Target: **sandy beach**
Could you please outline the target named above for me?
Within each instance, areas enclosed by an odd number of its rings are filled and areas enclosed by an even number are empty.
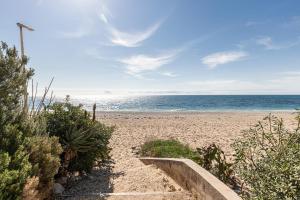
[[[111,178],[111,182],[114,192],[133,192],[166,191],[181,190],[178,186],[161,171],[152,166],[146,166],[138,160],[133,150],[134,148],[139,146],[147,140],[156,139],[176,139],[188,145],[193,148],[200,147],[214,143],[220,145],[227,155],[231,156],[232,150],[230,146],[235,139],[241,136],[241,131],[247,129],[259,120],[270,113],[264,112],[208,112],[204,113],[198,112],[171,112],[167,113],[119,112],[97,112],[97,119],[107,125],[115,125],[116,129],[111,139],[110,145],[112,149],[111,155],[115,163],[112,171],[116,174],[123,174],[119,176]],[[284,119],[287,126],[291,127],[296,126],[292,112],[277,112],[273,114]]]

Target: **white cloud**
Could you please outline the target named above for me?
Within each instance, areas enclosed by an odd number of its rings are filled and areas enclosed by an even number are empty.
[[[136,47],[141,45],[143,41],[144,41],[149,38],[157,31],[161,24],[161,22],[158,22],[154,24],[146,29],[146,30],[134,32],[130,32],[122,31],[111,25],[109,25],[108,29],[110,34],[109,38],[112,44],[120,46],[129,47]]]
[[[36,4],[37,6],[41,6],[44,2],[44,0],[36,0]]]
[[[160,74],[165,76],[172,77],[177,77],[178,75],[173,72],[161,72]]]
[[[240,51],[227,51],[225,52],[219,52],[211,54],[206,56],[201,59],[202,63],[206,65],[210,68],[212,69],[218,66],[219,65],[228,63],[233,62],[240,60],[248,55],[246,52]]]
[[[290,28],[295,29],[293,28],[299,29],[300,27],[300,16],[293,16],[290,20],[282,25],[283,28]]]
[[[261,92],[261,90],[265,88],[263,87],[259,83],[255,83],[250,81],[230,80],[225,80],[213,80],[193,81],[187,82],[187,85],[189,85],[191,89],[199,92],[205,94],[236,94]]]
[[[108,20],[106,16],[102,13],[103,14],[99,14],[101,15],[99,16],[102,21],[107,24],[108,22]]]
[[[78,24],[79,24],[77,28],[75,30],[67,31],[62,31],[58,32],[58,36],[63,38],[70,39],[76,39],[84,37],[91,35],[94,29],[94,22],[92,18],[85,16],[87,17],[82,17],[82,18]]]
[[[265,47],[265,49],[270,50],[278,50],[292,47],[297,45],[300,44],[300,40],[299,38],[295,41],[282,43],[280,44],[275,44],[272,39],[271,37],[267,36],[265,37],[261,37],[256,40],[256,43],[259,45],[261,45]]]
[[[68,31],[59,32],[59,35],[64,38],[70,39],[81,38],[89,35],[90,34],[90,30],[82,27],[79,27],[77,30],[73,31],[66,32]]]
[[[267,49],[269,50],[280,49],[280,48],[281,47],[277,46],[274,45],[271,37],[263,37],[256,40],[257,44],[262,45]]]
[[[103,56],[102,56],[100,51],[94,48],[91,48],[87,49],[84,51],[86,55],[87,55],[95,59],[100,60],[105,60],[109,59],[107,58]]]
[[[141,73],[149,71],[154,71],[158,69],[167,64],[171,63],[175,58],[178,52],[178,50],[174,50],[176,51],[171,51],[168,53],[162,54],[157,56],[141,55],[136,55],[126,58],[119,60],[122,64],[125,64],[126,70],[127,73],[131,75],[141,75]]]
[[[280,73],[281,75],[286,76],[300,76],[300,71],[288,71]]]
[[[300,94],[300,88],[299,90],[300,80],[300,71],[296,71],[292,72],[283,72],[279,74],[275,78],[262,80],[248,81],[231,79],[217,80],[219,79],[213,80],[209,80],[189,81],[184,85],[189,85],[189,89],[192,91],[197,91],[198,93],[209,94]]]
[[[270,20],[257,21],[249,20],[251,21],[247,21],[245,24],[246,27],[249,27],[262,25],[267,24],[271,22]]]
[[[109,34],[108,38],[111,43],[111,44],[120,46],[129,47],[137,47],[141,45],[143,41],[147,40],[149,38],[158,30],[161,25],[163,21],[164,20],[161,20],[157,22],[143,30],[135,31],[120,30],[112,23],[111,22],[110,18],[112,18],[112,14],[110,10],[104,5],[102,5],[100,11],[98,15],[100,19],[106,26],[107,30]]]

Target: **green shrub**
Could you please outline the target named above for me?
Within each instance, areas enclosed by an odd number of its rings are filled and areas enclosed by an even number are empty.
[[[220,147],[215,144],[212,144],[206,147],[198,148],[197,148],[200,158],[200,162],[198,162],[202,167],[209,171],[213,174],[220,180],[228,185],[232,188],[236,189],[240,186],[239,185],[234,175],[233,166],[233,164],[228,162],[228,161],[224,153],[221,149]]]
[[[184,145],[178,141],[176,140],[154,140],[146,142],[141,146],[140,154],[143,156],[152,157],[173,158],[186,158],[194,160],[194,161],[199,162],[199,157],[196,151],[193,150],[186,145]]]
[[[0,200],[31,199],[44,199],[49,196],[49,193],[41,194],[46,190],[51,191],[51,185],[42,185],[46,183],[53,181],[54,174],[58,169],[59,160],[58,153],[61,148],[56,138],[47,138],[45,126],[39,120],[44,120],[43,116],[35,116],[38,120],[32,118],[28,115],[28,110],[24,110],[29,106],[25,106],[28,102],[23,101],[27,90],[26,84],[33,74],[33,70],[24,67],[27,63],[27,57],[20,58],[15,48],[9,48],[3,41],[0,46]],[[45,137],[38,137],[34,135],[45,135]],[[51,147],[49,150],[49,144]]]
[[[54,177],[58,172],[60,165],[60,161],[59,156],[62,152],[62,149],[57,137],[34,136],[29,138],[25,141],[26,145],[26,149],[29,154],[29,160],[33,167],[31,176],[38,177],[38,184],[36,189],[39,191],[39,195],[40,199],[44,199],[51,195],[51,189],[53,185]]]
[[[243,132],[243,137],[237,140],[233,145],[236,155],[235,171],[244,182],[245,188],[243,192],[245,199],[300,199],[300,134],[299,129],[300,119],[298,115],[298,126],[294,131],[288,130],[285,128],[282,120],[270,115],[249,130]]]
[[[55,103],[48,108],[46,116],[47,118],[47,130],[51,135],[59,137],[59,140],[63,148],[62,160],[63,170],[72,171],[84,170],[89,171],[93,166],[96,161],[108,159],[110,150],[108,146],[110,138],[114,128],[112,127],[108,127],[96,121],[92,120],[89,113],[83,109],[81,105],[77,106],[71,105],[68,96],[65,103]]]
[[[186,145],[185,145],[176,140],[153,140],[144,143],[141,147],[140,154],[142,156],[156,157],[169,158],[185,158],[190,159],[197,163],[204,168],[209,171],[221,180],[232,187],[236,187],[237,184],[235,180],[233,175],[232,164],[228,163],[224,153],[217,145],[213,144],[206,147],[201,148],[197,148],[197,152]]]
[[[25,88],[25,84],[29,77],[33,75],[33,70],[23,70],[23,66],[27,63],[27,59],[25,57],[21,59],[18,55],[15,48],[9,48],[3,41],[0,46],[0,161],[1,165],[0,170],[0,199],[19,199],[27,178],[30,176],[32,167],[28,159],[29,155],[25,152],[23,143],[27,133],[22,131],[22,124],[26,117],[22,112],[24,103],[23,96]]]
[[[0,161],[1,165],[0,170],[0,199],[3,200],[8,200],[21,199],[21,197],[22,191],[27,179],[31,174],[32,166],[28,159],[28,155],[26,151],[24,151],[24,148],[21,144],[18,149],[14,154],[10,155],[6,152],[0,152]]]

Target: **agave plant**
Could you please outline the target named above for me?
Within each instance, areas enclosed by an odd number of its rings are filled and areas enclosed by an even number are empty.
[[[113,127],[108,127],[93,119],[87,111],[83,109],[81,105],[77,106],[72,105],[67,98],[65,103],[55,103],[47,109],[49,109],[46,114],[47,120],[47,130],[50,135],[57,136],[64,150],[63,154],[61,156],[63,169],[69,171],[78,171],[82,170],[89,171],[97,160],[104,160],[109,158],[109,149],[108,145],[111,134],[113,131]]]
[[[96,142],[98,141],[91,139],[93,138],[95,133],[92,129],[93,129],[93,127],[86,129],[82,129],[84,128],[79,129],[78,130],[76,126],[74,126],[66,133],[64,139],[63,137],[62,141],[64,148],[65,153],[64,156],[64,161],[67,166],[69,162],[78,155],[78,151],[79,152],[83,153],[91,151],[96,150],[97,145]]]

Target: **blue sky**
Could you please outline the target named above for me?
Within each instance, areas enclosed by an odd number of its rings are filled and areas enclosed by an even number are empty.
[[[30,66],[36,70],[35,81],[38,81],[40,86],[46,86],[52,77],[56,78],[52,88],[57,96],[68,94],[75,96],[97,96],[113,94],[267,94],[300,94],[300,1],[296,0],[225,0],[142,0],[25,0],[1,1],[0,25],[0,40],[6,41],[10,45],[15,45],[19,48],[19,33],[15,22],[22,22],[35,28],[35,32],[25,32],[25,50],[30,59]]]

